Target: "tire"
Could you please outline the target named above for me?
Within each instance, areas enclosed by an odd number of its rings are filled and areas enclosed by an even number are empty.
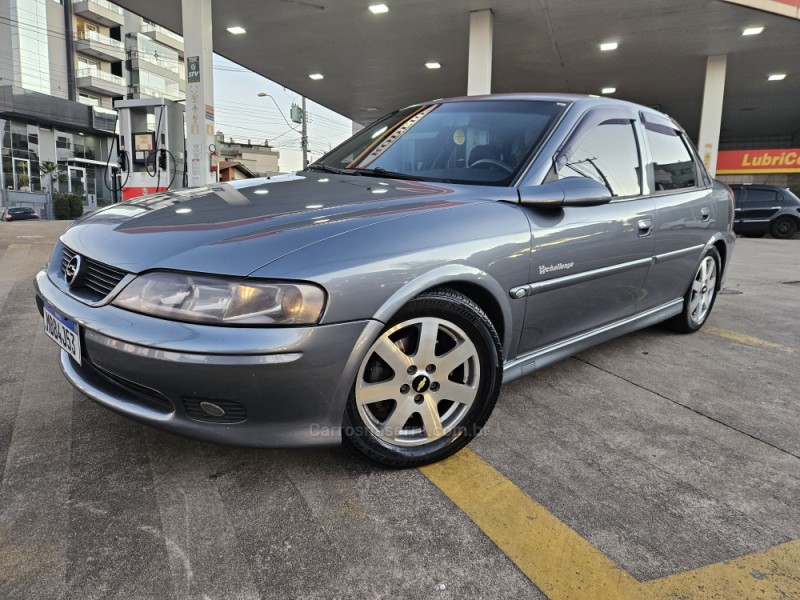
[[[798,231],[798,221],[785,215],[774,220],[771,225],[770,230],[771,236],[777,239],[791,239]]]
[[[685,295],[682,312],[666,322],[667,326],[673,330],[682,333],[693,333],[701,328],[710,314],[717,296],[721,263],[720,256],[716,248],[711,247],[704,256],[699,265]]]
[[[479,432],[488,419],[496,403],[502,380],[502,349],[495,328],[482,310],[466,296],[449,289],[435,289],[416,297],[397,313],[370,348],[360,366],[346,406],[343,422],[344,444],[368,460],[384,467],[407,468],[433,463],[453,454],[469,443]]]

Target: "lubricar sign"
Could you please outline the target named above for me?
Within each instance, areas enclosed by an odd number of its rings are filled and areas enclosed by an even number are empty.
[[[800,172],[800,148],[793,148],[789,149],[763,149],[728,151],[719,151],[716,173],[721,174],[774,173],[791,173]]]

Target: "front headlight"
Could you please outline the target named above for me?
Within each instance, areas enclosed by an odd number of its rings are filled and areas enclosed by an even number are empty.
[[[323,290],[313,285],[301,283],[270,283],[243,281],[230,281],[221,278],[166,272],[153,272],[137,277],[111,302],[115,306],[136,312],[182,321],[217,324],[256,325],[295,325],[317,323],[324,307],[325,297]]]

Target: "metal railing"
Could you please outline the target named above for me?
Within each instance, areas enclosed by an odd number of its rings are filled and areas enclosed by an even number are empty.
[[[141,28],[141,31],[145,33],[148,32],[158,32],[170,38],[183,43],[183,37],[177,34],[154,23],[147,21],[143,21]]]
[[[85,30],[77,32],[76,39],[80,41],[90,41],[99,43],[121,51],[125,50],[124,43],[99,33],[96,31],[89,31]]]
[[[106,0],[88,0],[89,4],[95,4],[112,12],[122,15],[124,14],[122,8]],[[73,0],[73,4],[77,4],[87,0]]]
[[[176,74],[179,74],[179,67],[177,59],[173,60],[155,57],[144,51],[131,50],[130,53],[130,58],[140,60],[168,70]]]
[[[81,68],[76,71],[76,77],[80,78],[83,77],[93,77],[122,86],[126,86],[126,82],[124,78],[98,69],[90,68]]]
[[[137,93],[156,98],[163,98],[175,101],[184,100],[184,95],[179,91],[160,90],[138,84],[129,86],[129,92],[133,94]]]

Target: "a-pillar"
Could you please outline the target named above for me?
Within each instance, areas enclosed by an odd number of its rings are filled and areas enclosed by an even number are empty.
[[[470,12],[470,27],[468,65],[468,75],[467,96],[491,94],[492,61],[493,15],[491,9]]]
[[[216,181],[216,173],[211,170],[211,152],[214,142],[215,124],[214,126],[212,16],[211,5],[213,0],[182,0],[182,16],[185,60],[186,92],[187,169],[189,186],[205,185]]]
[[[708,56],[698,142],[698,148],[706,167],[713,177],[715,175],[719,145],[726,73],[727,55]]]

